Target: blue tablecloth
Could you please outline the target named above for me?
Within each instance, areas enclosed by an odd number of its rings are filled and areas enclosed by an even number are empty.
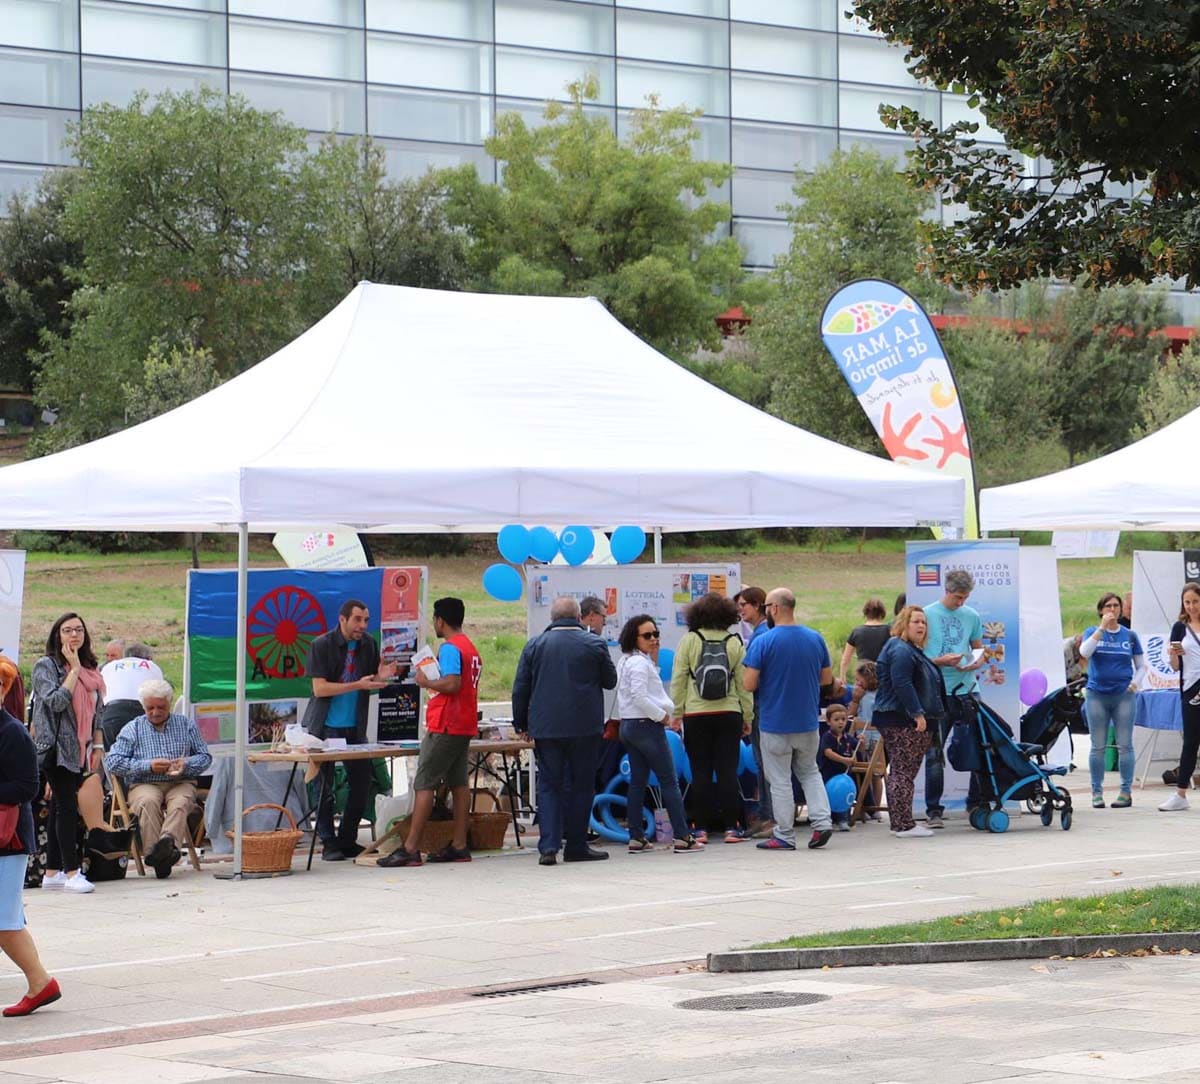
[[[1154,690],[1137,692],[1135,699],[1135,725],[1151,729],[1181,731],[1182,726],[1180,694],[1175,690]]]

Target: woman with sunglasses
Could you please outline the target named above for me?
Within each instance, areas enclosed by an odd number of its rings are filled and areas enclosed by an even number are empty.
[[[645,838],[642,811],[648,778],[651,771],[657,776],[662,800],[670,818],[675,839],[674,848],[677,853],[703,849],[689,827],[678,782],[678,776],[665,732],[672,721],[672,700],[665,690],[658,668],[660,633],[651,615],[642,614],[630,618],[623,627],[619,639],[622,656],[618,669],[617,703],[620,719],[620,740],[627,750],[630,768],[627,813],[631,854],[653,850],[652,844]]]
[[[45,655],[37,660],[32,671],[33,698],[32,731],[40,765],[51,792],[46,870],[41,887],[90,894],[94,888],[79,868],[78,821],[82,806],[89,829],[103,823],[97,806],[103,802],[98,771],[104,748],[99,715],[105,689],[85,622],[77,613],[67,612],[53,624],[48,637]]]

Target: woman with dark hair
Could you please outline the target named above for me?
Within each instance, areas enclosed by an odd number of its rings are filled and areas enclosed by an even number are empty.
[[[859,661],[875,662],[891,634],[884,603],[879,598],[869,598],[862,608],[864,623],[854,627],[849,634],[839,665],[838,677],[841,682],[845,683],[851,659],[856,655]]]
[[[711,592],[694,601],[687,612],[688,632],[681,640],[675,653],[670,691],[676,715],[683,718],[683,734],[693,776],[688,796],[691,818],[701,841],[707,840],[707,830],[714,820],[724,829],[726,843],[736,843],[748,838],[741,823],[740,796],[737,779],[742,735],[750,735],[754,703],[742,680],[745,648],[740,638],[729,630],[738,620],[737,610],[731,599]]]
[[[892,832],[900,838],[932,837],[936,833],[915,823],[912,811],[915,777],[923,766],[931,735],[945,711],[941,694],[942,680],[938,669],[925,655],[923,650],[928,631],[926,615],[920,606],[905,605],[891,627],[892,636],[885,645],[876,663],[877,688],[872,724],[881,734],[888,760],[886,783],[888,812]]]
[[[660,633],[654,620],[648,613],[631,617],[625,624],[619,638],[622,657],[618,666],[617,704],[620,720],[620,740],[628,752],[630,771],[627,814],[630,837],[629,852],[640,853],[654,849],[644,834],[643,803],[650,771],[657,775],[662,803],[671,819],[676,853],[703,849],[689,827],[678,782],[678,775],[665,733],[672,720],[672,701],[665,691],[658,667]]]
[[[1179,618],[1172,627],[1168,652],[1171,667],[1179,672],[1183,736],[1182,750],[1177,779],[1177,791],[1158,806],[1159,811],[1174,811],[1187,810],[1189,806],[1187,791],[1195,771],[1200,740],[1200,583],[1187,582],[1181,591],[1181,607]]]
[[[41,886],[79,893],[93,892],[93,886],[79,869],[78,822],[81,805],[85,807],[85,820],[90,828],[101,823],[98,807],[103,802],[98,771],[103,752],[99,713],[103,700],[104,687],[85,622],[77,613],[64,613],[53,625],[48,636],[45,655],[37,660],[32,671],[33,699],[32,732],[42,770],[51,792],[47,866]]]
[[[1138,634],[1120,625],[1122,602],[1120,595],[1107,591],[1096,604],[1101,624],[1085,629],[1080,647],[1080,655],[1089,661],[1085,694],[1086,712],[1091,745],[1089,760],[1093,808],[1105,808],[1103,789],[1109,724],[1114,728],[1120,775],[1120,792],[1111,804],[1113,808],[1126,808],[1132,805],[1131,793],[1135,763],[1133,736],[1135,709],[1135,691],[1145,670],[1144,652]]]
[[[38,791],[38,766],[34,746],[24,726],[6,710],[0,708],[0,808],[13,822],[8,838],[0,838],[0,949],[20,968],[27,982],[27,991],[19,1001],[3,1010],[4,1017],[24,1016],[62,997],[59,986],[42,966],[36,946],[26,927],[22,900],[25,872],[34,837],[34,826],[30,803]],[[0,655],[0,696],[7,694],[17,677],[17,667],[7,658]]]

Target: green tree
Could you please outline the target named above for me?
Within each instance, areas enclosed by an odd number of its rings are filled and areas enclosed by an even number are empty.
[[[1089,285],[1126,284],[1164,276],[1185,278],[1191,287],[1200,282],[1200,27],[1195,3],[1084,3],[1035,0],[856,0],[856,11],[890,39],[908,46],[913,74],[941,87],[967,91],[986,119],[1019,154],[1038,163],[1031,173],[1016,155],[976,145],[974,125],[962,121],[941,130],[908,108],[884,110],[884,120],[919,138],[911,169],[917,181],[970,213],[931,230],[931,267],[946,280],[971,289],[996,288],[1043,276],[1085,280]]]
[[[777,289],[756,312],[750,335],[757,354],[757,364],[772,380],[769,411],[794,424],[847,445],[879,452],[879,440],[820,338],[820,316],[830,295],[841,286],[862,276],[890,279],[924,302],[936,301],[942,291],[915,270],[919,257],[918,220],[930,204],[927,196],[913,189],[892,164],[874,151],[855,148],[836,152],[820,169],[808,176],[798,174],[794,190],[797,200],[787,214],[793,229],[791,245],[771,274]]]
[[[1160,332],[1166,323],[1162,291],[1135,287],[1122,287],[1100,290],[1065,290],[1056,301],[1048,321],[1037,332],[1048,343],[1048,411],[1059,427],[1071,463],[1090,453],[1103,454],[1127,445],[1139,420],[1139,397],[1158,364],[1165,342]]]
[[[35,374],[33,356],[38,351],[42,332],[62,333],[66,325],[65,307],[77,285],[70,269],[81,261],[81,247],[64,236],[62,219],[65,197],[76,176],[73,171],[61,170],[45,174],[33,196],[14,195],[7,204],[7,218],[0,218],[0,383],[32,392]]]
[[[124,385],[123,390],[126,404],[125,419],[128,425],[138,424],[183,405],[215,388],[221,382],[211,352],[189,346],[166,349],[156,343],[144,362],[140,381]]]
[[[503,184],[485,185],[470,166],[448,174],[452,220],[465,226],[472,236],[471,259],[477,286],[491,291],[597,297],[622,323],[660,350],[682,357],[719,340],[713,318],[728,306],[742,277],[740,246],[731,237],[715,237],[729,218],[729,205],[706,198],[732,175],[729,164],[694,160],[695,114],[681,108],[637,110],[627,140],[619,140],[607,118],[588,114],[584,104],[598,93],[594,79],[569,85],[571,104],[549,103],[543,124],[531,127],[518,114],[502,114],[485,146],[502,168]]]
[[[1138,421],[1131,433],[1132,439],[1139,440],[1155,432],[1200,407],[1200,349],[1192,342],[1177,354],[1168,353],[1154,369],[1149,380],[1138,395]]]

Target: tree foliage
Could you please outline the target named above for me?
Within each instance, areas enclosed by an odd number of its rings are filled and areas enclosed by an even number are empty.
[[[571,104],[549,103],[542,124],[530,127],[519,114],[502,114],[484,147],[500,164],[503,180],[499,187],[483,183],[470,166],[447,174],[453,220],[469,230],[475,286],[499,292],[598,297],[619,320],[654,346],[678,356],[718,341],[714,317],[728,305],[741,278],[740,250],[733,238],[716,236],[730,216],[729,205],[708,198],[733,173],[729,164],[694,160],[691,147],[696,137],[694,114],[681,108],[635,111],[628,138],[619,140],[608,118],[591,114],[584,106],[597,92],[594,80],[570,85]]]
[[[916,270],[920,252],[917,221],[930,202],[876,152],[857,148],[837,152],[811,176],[799,175],[793,191],[798,199],[787,215],[794,230],[790,246],[771,275],[777,289],[757,311],[750,331],[759,365],[771,378],[772,388],[768,408],[779,417],[841,443],[878,452],[879,440],[820,338],[820,315],[831,293],[861,276],[891,279],[922,301],[934,301],[942,291]]]
[[[997,288],[1039,277],[1082,278],[1089,285],[1127,284],[1166,275],[1200,283],[1200,20],[1195,3],[1166,0],[1150,3],[1007,0],[856,0],[856,10],[876,29],[908,47],[913,74],[940,87],[964,90],[1017,154],[977,146],[974,125],[964,121],[940,130],[908,108],[884,110],[884,121],[919,138],[911,169],[915,178],[970,214],[931,229],[930,267],[947,281],[972,289]],[[1036,160],[1040,171],[1030,176],[1019,155]]]
[[[65,197],[77,174],[64,170],[47,173],[31,196],[14,195],[7,205],[7,217],[0,219],[0,383],[32,392],[35,370],[32,355],[39,349],[42,332],[62,333],[66,322],[65,307],[75,288],[72,270],[81,260],[80,246],[64,236],[62,219]]]
[[[129,425],[138,424],[181,406],[217,387],[221,381],[211,354],[203,348],[198,349],[190,345],[165,349],[156,343],[144,362],[140,380],[123,387],[126,405],[126,420]]]
[[[1200,349],[1192,342],[1177,354],[1168,353],[1154,369],[1149,380],[1141,389],[1138,396],[1138,421],[1131,433],[1133,439],[1138,440],[1155,432],[1200,407]]]

